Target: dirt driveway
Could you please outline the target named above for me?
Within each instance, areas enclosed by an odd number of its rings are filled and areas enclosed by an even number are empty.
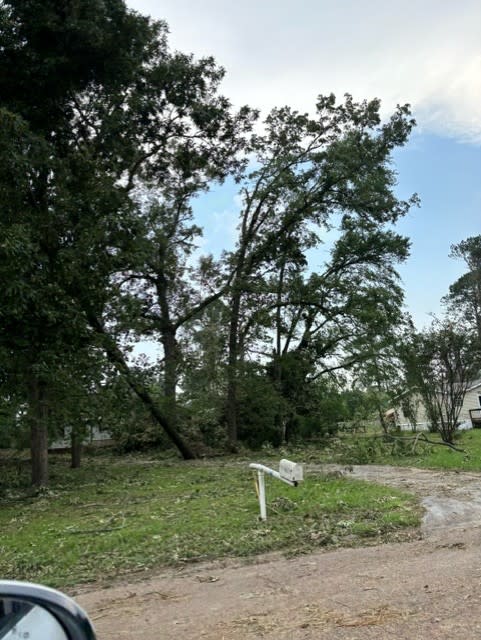
[[[347,475],[405,489],[420,496],[426,509],[421,539],[414,542],[322,552],[287,560],[279,555],[264,557],[251,564],[228,562],[191,566],[179,571],[167,571],[146,581],[80,594],[76,599],[92,617],[100,640],[220,639],[231,640],[258,638],[297,639],[448,639],[470,640],[481,636],[481,474],[437,471],[375,466],[355,466]]]

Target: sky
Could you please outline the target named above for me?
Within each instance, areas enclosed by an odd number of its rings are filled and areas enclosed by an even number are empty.
[[[127,0],[128,5],[141,13],[166,21],[170,29],[170,47],[199,56],[211,55],[227,70],[222,90],[236,106],[247,104],[260,109],[265,116],[272,107],[287,104],[302,111],[312,111],[317,95],[334,92],[340,99],[346,91],[359,100],[377,97],[382,100],[382,112],[387,117],[397,104],[410,103],[418,124],[408,144],[394,153],[394,161],[398,176],[397,194],[404,199],[417,192],[422,204],[397,224],[397,230],[411,239],[411,257],[399,269],[406,292],[406,306],[419,328],[429,323],[431,313],[441,313],[440,300],[454,280],[463,273],[464,264],[449,258],[450,246],[470,236],[481,234],[481,2],[477,0],[405,0],[401,3],[372,0],[245,0]],[[202,250],[217,253],[222,246],[234,242],[238,203],[234,185],[228,183],[223,189],[217,189],[196,204],[196,213],[205,230]],[[325,250],[311,259],[321,265]]]

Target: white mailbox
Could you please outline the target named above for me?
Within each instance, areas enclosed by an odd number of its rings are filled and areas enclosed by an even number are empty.
[[[292,486],[297,486],[303,479],[303,469],[302,465],[294,463],[285,459],[281,459],[279,466],[279,472],[259,463],[250,463],[249,466],[252,469],[257,471],[257,481],[256,488],[259,500],[260,508],[260,518],[265,521],[267,517],[265,487],[264,478],[264,474],[274,477]]]
[[[302,465],[292,462],[286,459],[281,459],[279,466],[279,475],[284,479],[297,484],[299,482],[303,481],[303,469]]]

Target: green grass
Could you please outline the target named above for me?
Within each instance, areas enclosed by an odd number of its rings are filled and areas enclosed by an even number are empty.
[[[30,495],[24,487],[25,477],[13,467],[4,466],[0,487],[2,498],[0,506],[0,574],[3,578],[32,580],[63,588],[100,579],[106,581],[116,576],[156,569],[162,566],[229,556],[246,556],[277,550],[293,553],[302,553],[324,546],[352,545],[408,535],[419,523],[420,511],[413,497],[401,492],[367,483],[310,475],[301,486],[292,488],[271,478],[266,479],[269,510],[267,522],[258,522],[258,506],[252,474],[244,463],[223,462],[187,463],[149,459],[142,457],[118,458],[103,455],[86,460],[80,470],[69,470],[65,457],[53,457],[51,467],[52,483],[49,491],[37,496]]]

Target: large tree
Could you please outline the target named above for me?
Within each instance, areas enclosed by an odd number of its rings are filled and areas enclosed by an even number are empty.
[[[221,178],[230,170],[242,131],[250,125],[251,115],[247,109],[232,115],[228,101],[217,93],[223,72],[210,57],[196,61],[190,56],[168,51],[166,26],[127,9],[123,0],[7,0],[0,5],[0,107],[2,111],[2,195],[10,196],[12,179],[17,188],[12,198],[2,197],[1,215],[2,237],[8,239],[0,256],[3,283],[9,286],[11,294],[3,308],[2,322],[5,353],[25,354],[29,359],[23,368],[29,374],[30,404],[36,416],[32,430],[32,455],[42,468],[34,477],[35,484],[46,484],[46,394],[58,360],[75,357],[77,334],[99,344],[186,458],[195,454],[129,365],[111,320],[119,292],[118,274],[130,273],[144,228],[138,214],[138,201],[131,194],[139,184],[162,189],[168,207],[185,210],[187,198],[206,184],[206,179]],[[20,269],[12,268],[12,254]]]
[[[49,239],[48,234],[50,211],[45,192],[55,165],[48,145],[42,137],[33,134],[23,119],[4,109],[0,109],[0,155],[2,159],[0,170],[1,211],[0,222],[0,280],[2,284],[2,305],[0,311],[0,361],[4,374],[2,382],[3,389],[17,397],[28,407],[27,416],[31,431],[32,469],[32,482],[37,485],[45,485],[48,479],[47,450],[51,417],[52,393],[64,379],[65,364],[71,365],[87,358],[89,337],[82,314],[75,308],[55,277],[57,266],[48,248]]]
[[[0,276],[10,289],[0,318],[3,334],[0,366],[15,361],[32,414],[32,454],[42,469],[33,478],[38,485],[46,482],[47,406],[61,362],[100,347],[186,459],[195,456],[176,421],[176,390],[182,359],[178,335],[221,297],[229,310],[226,413],[231,444],[237,439],[238,379],[248,348],[275,329],[277,362],[288,344],[311,380],[339,363],[328,362],[336,356],[345,365],[358,347],[353,335],[399,303],[392,263],[406,255],[405,241],[384,228],[406,212],[410,203],[399,201],[394,194],[395,174],[390,164],[392,150],[405,142],[413,125],[408,106],[399,107],[389,121],[381,123],[378,101],[355,103],[349,96],[339,105],[333,96],[319,98],[315,118],[284,108],[272,111],[263,131],[246,144],[255,114],[245,107],[235,114],[218,89],[224,73],[211,58],[198,59],[168,50],[166,26],[127,9],[124,0],[5,0],[0,6],[0,92],[2,161],[0,222],[5,242],[0,251]],[[192,218],[192,198],[229,174],[239,182],[243,199],[238,246],[217,265],[209,257],[194,268],[191,253],[200,232]],[[161,339],[164,353],[163,383],[168,402],[161,405],[127,358],[123,341],[133,333]],[[307,250],[318,242],[318,233],[336,222],[342,235],[324,272],[310,278],[305,273]],[[276,391],[282,388],[277,365]],[[246,168],[244,152],[249,151],[250,166]],[[374,278],[383,284],[376,294]]]
[[[253,299],[258,298],[257,318],[264,317],[270,308],[276,313],[277,341],[275,348],[279,359],[281,326],[280,307],[294,305],[285,299],[292,279],[300,281],[300,294],[291,322],[296,328],[304,324],[303,338],[297,348],[299,352],[313,344],[313,329],[321,333],[323,313],[338,336],[323,335],[324,346],[344,345],[356,330],[355,317],[366,316],[381,305],[388,310],[382,299],[389,289],[382,284],[396,280],[392,264],[406,255],[406,241],[384,228],[406,213],[413,201],[401,201],[394,194],[396,175],[391,165],[391,151],[405,143],[414,124],[408,106],[399,107],[388,122],[381,123],[378,100],[356,103],[349,95],[339,104],[331,94],[318,100],[315,117],[293,111],[289,108],[275,109],[266,119],[264,132],[255,138],[253,168],[241,183],[242,206],[236,250],[227,256],[234,273],[228,294],[231,312],[229,338],[227,408],[228,436],[234,447],[237,436],[237,396],[239,364],[243,357],[246,329],[255,325],[256,313],[252,312]],[[306,267],[306,250],[319,243],[318,234],[334,225],[339,227],[341,235],[325,273],[318,277],[312,276],[306,285],[298,270]],[[344,329],[337,327],[335,317],[340,311],[344,313]],[[379,294],[376,300],[376,265],[380,267]],[[275,274],[270,292],[264,285],[269,274]],[[288,328],[284,339],[291,345],[293,330]]]

